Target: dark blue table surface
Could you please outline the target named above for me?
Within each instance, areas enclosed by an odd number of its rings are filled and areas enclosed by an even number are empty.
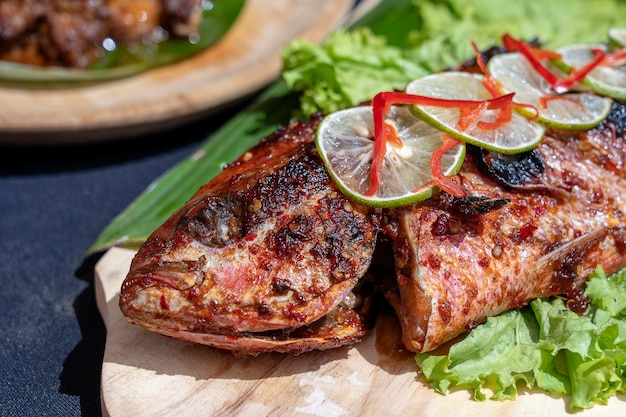
[[[0,416],[101,416],[100,396],[100,372],[105,343],[105,329],[95,302],[93,280],[94,266],[101,254],[86,258],[86,252],[102,230],[156,178],[178,162],[194,152],[210,134],[241,108],[243,104],[177,128],[135,138],[92,144],[20,147],[0,145]]]

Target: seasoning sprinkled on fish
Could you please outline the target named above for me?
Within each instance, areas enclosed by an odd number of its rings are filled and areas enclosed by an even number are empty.
[[[608,275],[626,267],[626,141],[624,137],[625,104],[615,100],[607,118],[591,130],[566,131],[547,129],[538,146],[509,156],[468,145],[467,155],[454,179],[440,177],[437,185],[454,185],[421,202],[393,208],[377,208],[354,202],[341,192],[327,171],[313,143],[320,116],[279,129],[230,165],[201,189],[148,238],[135,257],[121,290],[120,307],[128,320],[150,330],[179,339],[231,350],[237,355],[252,355],[272,351],[296,354],[315,349],[326,349],[356,343],[365,335],[371,323],[376,292],[381,293],[397,313],[406,349],[417,352],[430,351],[479,325],[489,317],[522,306],[537,297],[563,296],[569,309],[580,313],[587,307],[582,289],[590,273],[600,265]],[[482,111],[497,109],[501,112],[488,129],[496,128],[511,115],[512,94],[507,94],[508,102],[456,100],[455,105],[467,106],[463,114],[476,122]],[[395,270],[394,279],[376,273],[391,264]],[[383,164],[384,145],[368,157]],[[386,124],[386,135],[393,140],[397,128]],[[388,145],[403,146],[397,138]]]

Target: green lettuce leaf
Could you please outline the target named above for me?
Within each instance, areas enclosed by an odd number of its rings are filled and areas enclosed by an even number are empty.
[[[515,2],[504,0],[469,1],[465,0],[435,0],[427,1],[389,0],[383,2],[386,19],[379,19],[377,13],[365,18],[349,31],[342,31],[333,35],[322,45],[314,45],[298,39],[287,45],[283,52],[284,77],[289,87],[301,95],[302,112],[306,117],[316,111],[328,112],[355,105],[370,99],[378,92],[405,88],[409,81],[425,74],[451,68],[475,56],[470,41],[475,42],[479,48],[484,49],[501,44],[501,36],[505,33],[527,40],[539,39],[545,47],[552,49],[566,45],[585,42],[597,42],[606,38],[608,29],[612,27],[623,27],[626,13],[626,2],[622,0],[597,0],[590,2],[583,0],[530,0]]]
[[[540,359],[540,352],[535,348],[539,330],[536,322],[529,311],[511,310],[499,316],[492,317],[469,334],[466,339],[451,346],[448,355],[437,356],[425,353],[416,354],[416,360],[423,374],[437,391],[444,393],[453,385],[472,389],[476,400],[487,399],[482,388],[488,388],[494,391],[492,399],[512,399],[517,393],[517,382],[521,381],[530,387],[534,382],[533,368]]]
[[[283,66],[282,75],[286,83],[292,90],[301,91],[301,106],[305,117],[316,111],[327,113],[342,109],[370,99],[377,93],[384,90],[404,89],[408,81],[427,74],[424,68],[405,57],[402,49],[387,44],[384,37],[375,36],[369,28],[360,28],[353,31],[341,30],[335,31],[323,45],[319,46],[301,39],[295,40],[282,50]]]
[[[585,291],[591,302],[590,308],[580,316],[569,310],[561,298],[533,300],[530,305],[520,310],[512,310],[495,317],[490,318],[471,332],[465,339],[451,346],[447,355],[420,353],[416,355],[416,361],[423,375],[438,392],[445,394],[452,387],[466,388],[474,391],[474,399],[479,400],[499,400],[514,399],[520,384],[530,389],[535,387],[553,395],[569,395],[571,412],[592,407],[596,404],[605,404],[611,396],[624,392],[626,385],[625,365],[626,359],[626,286],[624,280],[626,270],[608,277],[599,269],[591,275]],[[493,393],[489,396],[484,392],[488,390]]]
[[[598,270],[593,278],[587,283],[586,294],[591,298],[594,303],[614,317],[626,310],[626,286],[621,285],[626,278],[626,270],[623,270],[619,273],[614,275],[610,281],[605,278],[603,270]]]

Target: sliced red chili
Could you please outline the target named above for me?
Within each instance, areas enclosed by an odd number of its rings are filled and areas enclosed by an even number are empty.
[[[489,109],[496,108],[500,110],[499,114],[495,121],[492,122],[480,121],[477,124],[478,127],[484,130],[494,130],[499,128],[510,122],[512,117],[512,110],[514,93],[510,93],[490,100],[490,102],[493,106],[488,106]]]
[[[560,59],[562,58],[561,54],[553,51],[542,49],[536,48],[527,43],[524,42],[513,37],[509,34],[504,34],[502,37],[502,42],[506,49],[510,52],[514,52],[519,51],[519,44],[524,43],[529,51],[531,52],[536,59]]]
[[[370,186],[368,190],[364,195],[371,196],[375,195],[380,185],[380,173],[384,160],[388,138],[386,137],[387,129],[385,129],[384,117],[389,110],[390,105],[383,93],[378,93],[372,101],[374,128],[374,146],[371,166],[370,171]]]
[[[504,94],[504,89],[501,83],[496,79],[492,77],[488,71],[482,55],[475,42],[472,41],[471,44],[476,56],[477,65],[478,65],[484,76],[482,83],[492,97],[496,97]]]
[[[448,108],[459,108],[460,116],[458,124],[459,129],[465,130],[487,110],[500,110],[498,117],[494,122],[479,121],[477,125],[484,129],[496,129],[509,122],[512,114],[511,106],[514,93],[509,94],[483,101],[447,99],[397,92],[380,92],[372,100],[374,128],[374,147],[370,172],[370,188],[365,192],[365,196],[374,196],[379,189],[381,181],[381,172],[387,148],[387,143],[392,143],[398,146],[403,146],[401,139],[398,137],[396,129],[385,121],[385,116],[394,104],[409,104],[433,106]],[[459,143],[446,135],[443,148],[435,151],[436,158],[430,160],[437,173],[433,175],[433,181],[451,191],[455,195],[459,195],[461,187],[449,180],[444,180],[445,176],[441,169],[441,159],[444,153]]]
[[[563,96],[555,95],[557,96],[543,96],[539,98],[539,101],[541,108],[545,109],[547,108],[550,101],[559,100],[569,101],[570,102],[576,105],[582,110],[584,110],[584,108],[583,104],[579,101],[572,99],[571,97]]]
[[[482,55],[475,42],[472,42],[472,47],[476,55],[477,64],[482,72],[484,76],[482,83],[492,97],[496,97],[504,95],[504,89],[500,81],[491,76],[491,75],[488,71]],[[511,107],[516,108],[525,108],[533,112],[534,116],[530,119],[538,118],[539,112],[533,105],[512,101]],[[499,120],[494,129],[505,123],[505,119],[508,122],[512,116],[512,112],[506,112],[509,114],[501,114]],[[489,130],[489,128],[483,124],[482,128],[485,130]]]
[[[618,67],[619,66],[626,65],[626,48],[623,48],[605,55],[604,59],[602,61],[599,65],[604,66]]]
[[[446,134],[442,134],[442,139],[443,145],[438,148],[432,153],[430,162],[431,168],[431,174],[433,183],[440,189],[456,197],[461,198],[466,197],[467,193],[459,184],[452,180],[443,173],[442,166],[442,158],[451,149],[461,144],[461,142]]]
[[[502,41],[508,50],[518,51],[524,56],[539,75],[558,93],[562,93],[566,92],[573,86],[581,81],[596,67],[602,62],[605,56],[604,52],[599,49],[591,50],[594,55],[594,59],[580,68],[574,69],[565,78],[560,78],[552,72],[541,63],[541,59],[560,59],[560,54],[548,51],[539,50],[522,41],[518,40],[507,34],[502,36]]]
[[[460,114],[459,120],[457,123],[457,127],[462,131],[466,130],[486,111],[488,107],[486,102],[485,102],[477,106],[467,106],[459,108]]]

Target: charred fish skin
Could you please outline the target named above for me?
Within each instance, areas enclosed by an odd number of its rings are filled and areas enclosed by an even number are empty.
[[[443,192],[422,203],[394,209],[374,209],[356,204],[342,195],[327,174],[312,142],[320,116],[308,122],[294,122],[271,135],[230,165],[201,189],[145,242],[134,259],[120,295],[120,307],[128,320],[155,332],[184,340],[230,350],[237,355],[253,355],[271,351],[297,354],[314,349],[326,349],[356,343],[368,331],[371,302],[367,289],[371,280],[385,295],[399,317],[404,344],[410,351],[430,351],[477,325],[489,316],[525,305],[530,299],[557,294],[576,294],[591,272],[600,264],[608,274],[626,266],[626,176],[625,105],[616,102],[607,120],[592,130],[578,133],[550,130],[536,150],[509,158],[476,150],[469,153],[457,177],[470,196],[459,200]],[[392,245],[396,277],[394,282],[370,276],[379,261],[374,259],[374,246],[383,247],[382,242]]]
[[[121,290],[120,307],[128,320],[154,331],[187,340],[226,348],[241,354],[255,354],[270,350],[296,353],[356,342],[366,332],[367,322],[362,305],[346,308],[342,303],[352,292],[369,267],[378,232],[378,215],[370,208],[353,203],[340,193],[326,172],[312,142],[318,119],[310,123],[294,122],[270,136],[222,171],[216,178],[201,188],[191,199],[151,235],[136,255]]]
[[[529,300],[537,297],[569,293],[581,287],[590,273],[599,265],[609,274],[626,266],[626,200],[626,176],[622,170],[625,156],[623,134],[608,122],[598,128],[579,133],[551,131],[530,157],[539,157],[544,166],[528,175],[523,182],[513,185],[480,169],[476,154],[466,160],[458,178],[471,196],[479,196],[487,201],[508,201],[495,210],[474,214],[462,211],[463,204],[444,193],[422,204],[396,210],[394,214],[397,230],[393,243],[396,256],[397,288],[386,295],[400,319],[405,347],[416,352],[430,351],[470,329],[490,316],[525,305]]]

